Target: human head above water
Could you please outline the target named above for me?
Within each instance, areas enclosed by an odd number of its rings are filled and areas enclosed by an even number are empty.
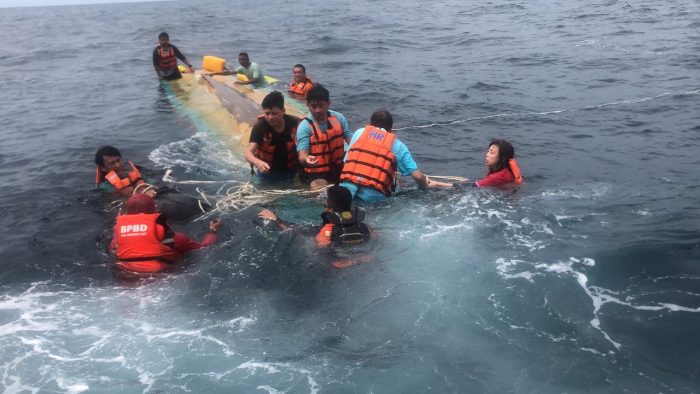
[[[311,104],[321,102],[330,103],[330,95],[328,90],[321,84],[316,84],[307,94],[307,104]]]
[[[167,32],[161,32],[158,37],[159,43],[164,46],[169,44],[169,36]]]
[[[116,158],[121,158],[121,154],[119,150],[111,146],[103,146],[99,148],[95,155],[95,164],[102,169],[106,169],[104,168],[107,167],[107,163],[105,161],[105,156]]]
[[[249,67],[251,63],[249,57],[248,53],[244,52],[242,52],[238,54],[238,60],[240,65],[247,68],[248,67]]]
[[[508,141],[501,139],[494,139],[489,144],[489,149],[486,155],[486,163],[489,168],[490,172],[496,172],[509,167],[509,160],[514,158],[514,148]]]
[[[126,205],[126,214],[150,214],[156,212],[156,205],[154,200],[149,196],[145,194],[136,194],[128,198]]]
[[[284,111],[284,98],[282,94],[278,91],[274,91],[266,95],[261,104],[263,109],[268,109],[277,108]]]
[[[338,212],[348,211],[351,210],[352,199],[352,195],[349,190],[344,187],[335,185],[327,189],[327,194],[326,207],[333,211]]]
[[[370,119],[370,125],[377,127],[382,128],[390,133],[392,131],[393,123],[393,118],[389,111],[384,109],[376,110],[372,115]]]
[[[293,77],[296,82],[300,82],[304,80],[306,78],[305,67],[301,64],[295,64],[292,69],[293,73]]]

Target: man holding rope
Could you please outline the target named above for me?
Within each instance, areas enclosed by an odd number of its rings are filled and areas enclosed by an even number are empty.
[[[344,163],[340,178],[340,185],[348,189],[354,198],[364,201],[380,201],[390,196],[395,190],[396,184],[395,174],[398,169],[405,177],[409,175],[413,178],[420,189],[424,190],[428,188],[451,188],[454,184],[430,180],[418,167],[407,147],[392,133],[393,119],[388,110],[378,110],[372,114],[369,125],[357,130],[354,134],[349,144],[349,149],[345,156]]]

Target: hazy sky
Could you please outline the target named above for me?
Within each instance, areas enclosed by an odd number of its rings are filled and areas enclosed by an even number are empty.
[[[0,7],[8,7],[31,6],[65,5],[84,4],[107,3],[134,2],[141,2],[145,0],[0,0]]]

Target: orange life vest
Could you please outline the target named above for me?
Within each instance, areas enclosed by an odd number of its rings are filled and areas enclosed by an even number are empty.
[[[148,214],[118,215],[115,230],[117,257],[117,267],[123,269],[136,272],[157,272],[170,269],[180,259],[180,253],[167,244],[172,242],[172,232],[168,231],[161,225],[156,222],[160,213]]]
[[[514,176],[514,183],[518,184],[522,184],[523,182],[523,178],[522,178],[520,170],[516,160],[514,159],[510,159],[508,164],[510,169]]]
[[[341,169],[344,155],[344,136],[342,126],[336,117],[329,114],[327,118],[327,133],[322,132],[320,126],[314,120],[313,122],[308,118],[304,118],[311,126],[312,132],[310,139],[310,146],[309,155],[313,155],[318,159],[316,165],[312,167],[308,166],[304,166],[304,172],[308,174],[315,174],[332,173]]]
[[[371,187],[389,197],[394,187],[394,180],[397,161],[395,156],[390,150],[395,139],[395,135],[374,126],[366,125],[361,135],[350,148],[341,174],[340,179],[362,186]]]
[[[290,83],[288,87],[288,91],[297,95],[306,96],[309,90],[310,90],[314,87],[314,83],[311,79],[307,78],[301,82],[297,82],[293,80]]]
[[[177,67],[177,60],[175,52],[171,44],[166,51],[160,45],[158,48],[159,63],[159,67],[163,70],[167,70],[172,69]]]
[[[275,145],[271,145],[272,135],[272,131],[266,130],[263,135],[263,143],[257,147],[255,154],[256,157],[265,162],[272,168],[275,150]],[[287,155],[287,169],[293,170],[297,168],[298,164],[298,154],[296,148],[296,136],[297,128],[295,127],[290,132],[290,141],[285,144]],[[259,115],[258,119],[264,119],[264,115]],[[286,123],[285,128],[286,130]]]
[[[96,171],[96,187],[103,179],[108,181],[115,189],[120,190],[126,187],[132,186],[136,186],[145,182],[137,168],[133,163],[134,162],[128,161],[132,169],[128,174],[127,178],[120,178],[117,173],[113,170],[106,174],[97,166]]]

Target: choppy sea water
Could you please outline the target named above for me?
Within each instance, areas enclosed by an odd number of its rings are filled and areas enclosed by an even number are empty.
[[[0,60],[6,75],[0,81],[2,217],[0,252],[0,387],[7,392],[383,392],[698,392],[700,291],[698,211],[700,102],[700,6],[696,1],[476,2],[313,2],[287,2],[176,2],[4,9],[0,14]],[[492,136],[512,140],[527,181],[516,193],[481,190],[422,193],[409,183],[389,202],[367,207],[367,221],[377,235],[372,247],[373,262],[342,270],[333,270],[304,234],[267,235],[245,214],[224,214],[225,229],[217,246],[189,255],[185,271],[138,286],[118,281],[110,273],[111,256],[106,252],[115,211],[92,188],[94,151],[102,144],[115,144],[129,158],[160,172],[170,167],[177,178],[214,181],[245,180],[249,174],[241,156],[179,105],[181,99],[155,79],[150,58],[158,33],[164,29],[195,65],[205,53],[231,58],[244,49],[269,74],[286,81],[292,64],[304,62],[311,77],[330,88],[334,108],[344,113],[353,127],[361,127],[375,108],[386,107],[394,114],[399,137],[410,147],[420,167],[430,174],[478,177],[484,174],[483,155]],[[268,204],[284,217],[310,225],[316,222],[321,200],[289,196]],[[203,236],[203,222],[180,227],[195,236]]]

